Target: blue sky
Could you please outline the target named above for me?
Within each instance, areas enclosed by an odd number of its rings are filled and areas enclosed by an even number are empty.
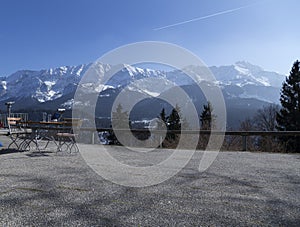
[[[300,58],[300,48],[299,11],[299,2],[295,0],[192,0],[185,1],[179,0],[56,0],[0,0],[0,76],[8,75],[18,70],[25,69],[37,70],[66,65],[75,65],[92,62],[108,51],[120,46],[134,42],[152,40],[170,42],[181,46],[193,52],[198,56],[208,65],[223,65],[232,64],[239,60],[245,60],[269,70],[288,74],[294,61]],[[217,14],[217,15],[158,30],[157,29],[166,26],[216,14]],[[219,13],[238,8],[240,9],[226,13]]]

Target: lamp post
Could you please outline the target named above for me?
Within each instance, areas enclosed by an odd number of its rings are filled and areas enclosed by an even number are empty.
[[[15,102],[13,101],[9,101],[11,102],[6,102],[5,105],[7,105],[7,112],[9,118],[11,114],[11,110],[12,106]]]

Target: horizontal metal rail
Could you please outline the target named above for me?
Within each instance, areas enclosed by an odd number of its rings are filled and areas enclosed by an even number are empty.
[[[8,126],[7,121],[7,117],[17,118],[21,118],[23,120],[21,121],[27,122],[28,120],[28,113],[11,113],[9,114],[0,114],[0,127],[5,128],[9,127]]]
[[[110,131],[139,132],[148,132],[150,131],[154,133],[165,133],[166,131],[170,133],[181,134],[206,134],[221,135],[225,134],[226,135],[238,135],[253,136],[257,135],[266,136],[273,136],[271,135],[278,136],[300,136],[300,131],[224,131],[204,130],[158,130],[152,129],[154,130],[144,129],[133,129],[127,130],[129,129],[103,128],[82,127],[81,126],[80,130],[87,131],[99,131],[97,132]]]
[[[211,130],[213,131],[207,130],[167,130],[168,133],[179,134],[195,134],[216,136],[220,135],[229,136],[241,136],[242,138],[242,150],[245,151],[247,150],[247,137],[254,136],[272,136],[276,137],[281,136],[300,136],[300,131],[221,131]],[[82,128],[79,130],[90,132],[104,132],[117,131],[127,133],[149,133],[149,132],[162,135],[166,133],[166,131],[164,130],[158,130],[152,129],[154,130],[144,129],[130,129],[132,130],[124,129],[100,128],[97,128],[85,127],[86,128]],[[94,133],[92,133],[92,140],[91,138],[92,143],[94,143],[95,137]]]

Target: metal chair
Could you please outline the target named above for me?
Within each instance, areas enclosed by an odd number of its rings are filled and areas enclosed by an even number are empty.
[[[64,122],[63,125],[62,130],[56,134],[56,137],[58,141],[58,151],[65,151],[69,153],[75,153],[79,151],[79,149],[76,143],[76,138],[78,134],[76,134],[76,131],[77,129],[78,131],[82,124],[82,120],[77,118],[66,118],[62,121]],[[75,132],[74,130],[75,128]]]
[[[12,142],[8,145],[8,149],[10,149],[14,144],[19,151],[20,147],[20,146],[26,137],[30,132],[31,131],[26,130],[20,122],[21,122],[22,118],[16,117],[7,117],[7,123],[9,131],[8,130],[8,135],[10,138]]]

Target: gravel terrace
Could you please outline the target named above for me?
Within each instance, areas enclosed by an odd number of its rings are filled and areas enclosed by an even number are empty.
[[[0,226],[300,226],[300,154],[282,154],[239,152],[221,152],[215,161],[207,171],[200,173],[197,169],[203,152],[196,152],[189,164],[174,177],[158,185],[141,188],[130,188],[111,183],[95,173],[85,162],[80,154],[73,155],[48,152],[43,153],[25,152],[21,153],[12,150],[8,150],[4,147],[0,152]],[[133,157],[136,153],[126,151],[121,147],[107,147],[113,155],[120,159],[129,159],[134,165]],[[151,152],[150,156],[159,161],[170,154],[172,150],[158,150]],[[7,139],[0,137],[2,143],[7,144]]]

